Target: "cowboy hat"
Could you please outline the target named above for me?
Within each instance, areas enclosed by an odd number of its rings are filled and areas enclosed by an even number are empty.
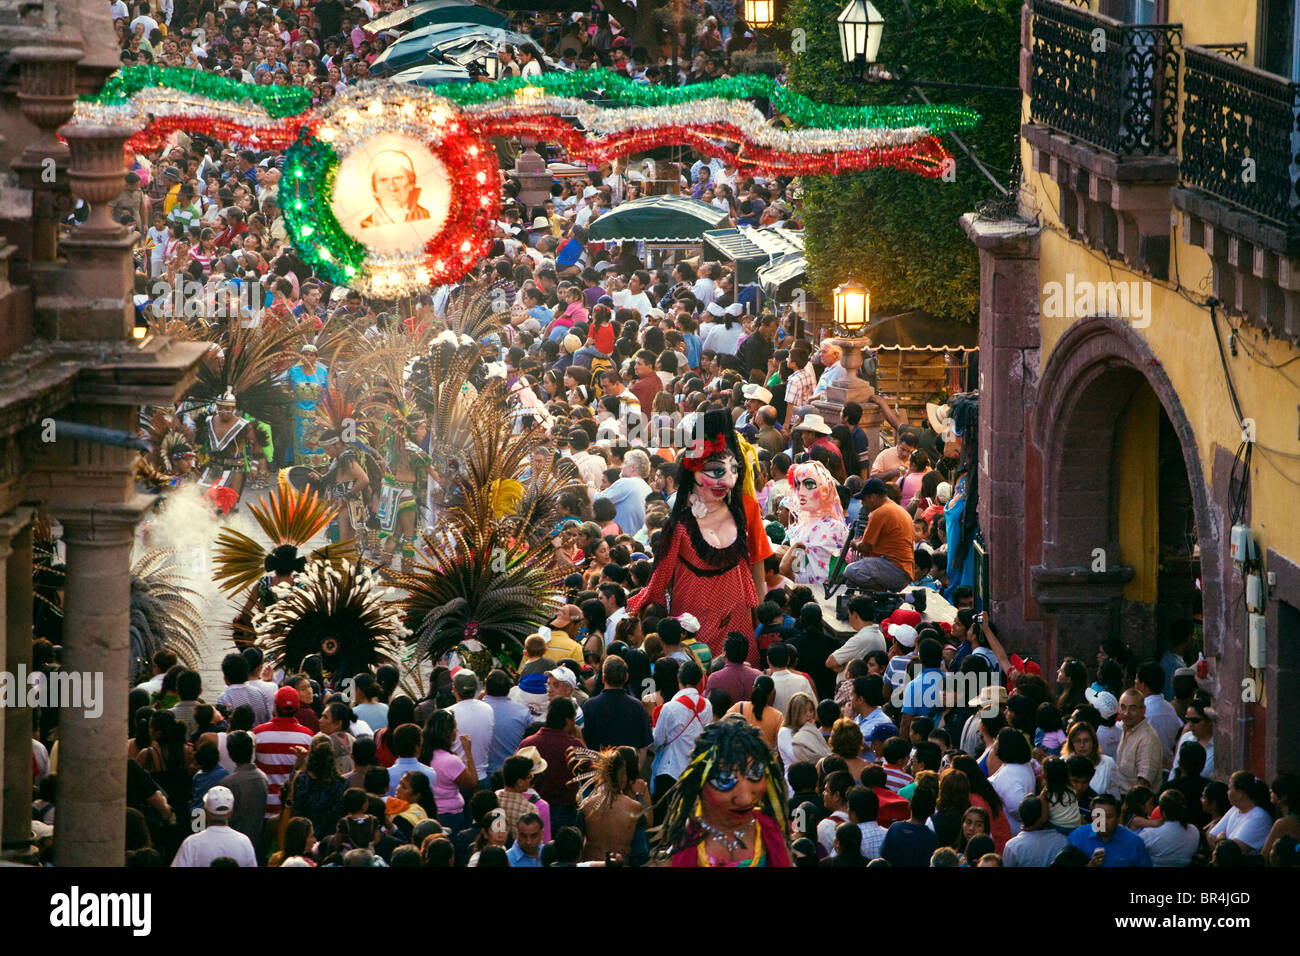
[[[798,426],[796,426],[796,430],[805,430],[824,435],[831,435],[831,428],[827,426],[822,416],[816,413],[812,413],[805,416]]]
[[[761,385],[754,383],[750,383],[743,386],[742,391],[743,395],[746,400],[757,400],[765,404],[769,403],[772,399],[772,393],[766,388]]]
[[[931,427],[937,435],[941,436],[946,443],[956,439],[955,426],[952,419],[952,408],[950,404],[938,404],[926,402],[926,415]]]

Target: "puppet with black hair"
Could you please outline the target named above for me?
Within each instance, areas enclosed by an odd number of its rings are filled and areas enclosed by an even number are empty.
[[[753,633],[754,611],[758,603],[750,561],[744,489],[745,456],[738,441],[730,415],[723,410],[704,413],[698,435],[682,456],[680,481],[674,506],[657,542],[654,572],[648,585],[629,601],[628,614],[636,614],[647,604],[666,605],[674,618],[690,612],[701,624],[695,639],[705,642],[716,658],[721,659],[726,636],[733,631]],[[751,641],[748,655],[750,664],[758,664],[757,648]]]
[[[697,738],[690,762],[667,795],[663,822],[655,834],[655,857],[669,860],[672,866],[729,867],[792,866],[786,842],[785,783],[777,761],[757,729],[738,717],[729,717],[708,726]]]

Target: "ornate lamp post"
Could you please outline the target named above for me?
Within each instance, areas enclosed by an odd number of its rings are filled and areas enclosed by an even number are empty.
[[[868,324],[870,315],[870,293],[864,285],[851,276],[847,281],[834,289],[833,296],[834,301],[833,326],[836,336],[830,341],[841,348],[841,365],[851,374],[841,377],[837,383],[845,389],[844,401],[862,404],[870,398],[874,391],[871,385],[858,377],[857,371],[862,365],[862,349],[868,345],[868,339],[861,334]]]

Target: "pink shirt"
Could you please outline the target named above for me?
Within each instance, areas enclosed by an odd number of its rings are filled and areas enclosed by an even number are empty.
[[[455,780],[466,770],[466,764],[454,754],[444,750],[435,750],[429,764],[436,774],[436,781],[433,788],[434,797],[439,813],[459,813],[464,809],[465,801]]]

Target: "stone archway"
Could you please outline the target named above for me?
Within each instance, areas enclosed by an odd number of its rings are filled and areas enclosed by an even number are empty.
[[[1030,570],[1034,596],[1046,613],[1044,636],[1047,663],[1051,666],[1068,654],[1090,662],[1102,638],[1120,632],[1122,588],[1134,570],[1109,561],[1105,571],[1093,571],[1095,548],[1117,557],[1117,472],[1114,459],[1118,423],[1122,412],[1139,389],[1149,385],[1177,435],[1187,473],[1202,564],[1202,598],[1207,656],[1223,654],[1222,641],[1229,617],[1225,601],[1225,548],[1222,509],[1212,501],[1196,438],[1178,395],[1148,344],[1124,321],[1110,317],[1091,317],[1075,323],[1056,344],[1041,374],[1032,419],[1032,439],[1041,452],[1044,495],[1042,564]]]

